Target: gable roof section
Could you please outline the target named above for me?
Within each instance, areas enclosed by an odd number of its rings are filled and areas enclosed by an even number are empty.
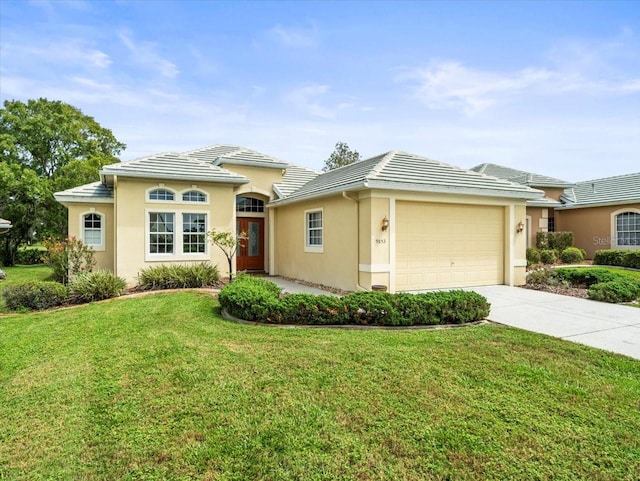
[[[290,165],[283,161],[247,148],[229,145],[216,145],[187,152],[182,154],[217,166],[224,164],[259,167],[267,168],[284,169]]]
[[[284,199],[277,200],[272,204],[280,204],[338,193],[344,191],[372,188],[423,192],[489,196],[528,199],[537,199],[542,197],[542,192],[523,185],[492,177],[425,158],[420,156],[399,151],[392,151],[387,153],[361,161],[321,174]]]
[[[296,191],[319,175],[320,173],[303,167],[292,164],[289,164],[282,179],[282,183],[277,183],[273,185],[274,190],[280,198],[286,197],[292,194]]]
[[[113,203],[113,188],[104,184],[101,182],[94,182],[62,191],[54,194],[55,199],[60,202],[79,202],[102,203]]]
[[[112,176],[147,178],[170,180],[181,180],[201,182],[212,182],[238,184],[242,184],[250,182],[247,178],[220,167],[187,155],[172,152],[158,154],[129,161],[105,166],[100,173],[102,181]]]
[[[471,170],[487,175],[534,187],[549,187],[566,188],[571,187],[575,184],[563,180],[552,177],[515,169],[490,163],[483,163],[472,168]]]
[[[640,203],[640,172],[630,174],[586,181],[576,183],[575,187],[566,190],[560,199],[566,204],[557,209],[565,209],[622,204]]]

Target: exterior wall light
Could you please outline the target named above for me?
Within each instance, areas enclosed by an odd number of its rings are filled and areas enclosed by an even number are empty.
[[[520,221],[516,226],[516,232],[519,233],[523,232],[524,228],[524,225],[522,221]]]
[[[385,216],[381,222],[381,227],[382,231],[386,231],[388,229],[389,225],[389,220],[385,214]]]

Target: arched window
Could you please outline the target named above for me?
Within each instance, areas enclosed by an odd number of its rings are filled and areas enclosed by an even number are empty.
[[[635,247],[640,246],[640,213],[634,212],[624,212],[615,216],[615,242],[617,247]]]
[[[239,212],[264,213],[264,203],[262,200],[250,197],[238,196],[236,199],[236,211]]]
[[[164,189],[160,188],[160,189],[151,190],[148,195],[149,195],[149,200],[164,201],[174,201],[174,193],[168,189]]]
[[[101,247],[103,244],[103,228],[104,230],[103,216],[95,213],[84,214],[82,218],[83,228],[83,243],[92,247]]]
[[[195,190],[189,190],[191,191],[184,192],[182,195],[182,200],[185,202],[198,202],[202,203],[206,202],[206,195],[203,193],[199,191]]]

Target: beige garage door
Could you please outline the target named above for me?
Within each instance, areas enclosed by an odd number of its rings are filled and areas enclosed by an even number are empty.
[[[504,279],[504,207],[424,203],[414,202],[397,202],[396,207],[396,290],[410,290],[478,286],[483,285],[502,284]]]

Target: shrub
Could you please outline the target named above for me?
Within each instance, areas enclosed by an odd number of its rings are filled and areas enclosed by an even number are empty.
[[[142,290],[161,289],[190,288],[196,288],[212,286],[216,285],[219,281],[220,277],[218,267],[206,261],[201,263],[188,265],[160,265],[141,269],[138,278],[138,285]]]
[[[43,244],[47,250],[43,257],[44,261],[53,271],[53,278],[57,281],[66,285],[74,276],[92,271],[96,263],[95,254],[92,248],[85,245],[79,240],[73,237],[64,240],[46,239]]]
[[[344,304],[338,296],[302,294],[291,294],[283,296],[277,303],[266,321],[282,324],[336,325],[346,324],[349,319]]]
[[[599,283],[594,285],[589,288],[588,293],[589,298],[598,301],[611,303],[630,302],[640,298],[640,284],[630,279],[625,279],[623,280],[619,280]]]
[[[16,254],[15,263],[21,265],[35,265],[44,263],[43,256],[45,255],[46,251],[36,248],[27,248],[18,250]]]
[[[120,296],[124,291],[126,287],[126,281],[116,276],[111,272],[106,270],[99,270],[97,271],[78,275],[69,283],[69,297],[72,302],[79,303],[91,302]]]
[[[561,259],[563,263],[572,264],[579,263],[584,261],[584,256],[581,251],[581,250],[575,247],[568,247],[562,251],[561,255]]]
[[[602,250],[596,252],[594,256],[593,263],[599,265],[617,266],[626,267],[637,269],[640,269],[640,250],[612,249]]]
[[[252,320],[264,321],[273,316],[274,311],[278,302],[279,295],[281,290],[273,283],[268,282],[273,286],[266,285],[267,281],[261,279],[244,276],[238,278],[221,290],[218,297],[221,307],[233,316],[247,320]]]
[[[556,276],[572,285],[589,287],[599,283],[622,280],[623,281],[628,278],[622,274],[611,272],[601,268],[559,268],[554,270]]]
[[[49,281],[23,281],[4,288],[3,295],[7,307],[11,310],[19,310],[23,309],[38,310],[46,309],[63,304],[67,299],[68,292],[66,287],[60,283]]]
[[[538,232],[536,235],[536,247],[541,250],[550,249],[556,250],[557,252],[561,252],[567,248],[573,246],[574,240],[574,236],[572,232]]]
[[[343,297],[342,301],[346,309],[349,319],[349,323],[360,325],[399,325],[397,312],[392,303],[392,294],[385,292],[355,292]]]
[[[557,262],[557,255],[555,250],[551,249],[544,249],[540,251],[540,255],[542,263],[547,264],[553,264]]]
[[[532,265],[539,264],[541,261],[541,256],[539,251],[535,248],[527,248],[526,251],[526,257],[527,263],[528,265]]]
[[[563,279],[558,275],[558,270],[547,268],[542,268],[531,271],[527,273],[526,282],[529,285],[546,285],[553,286],[560,285]]]

